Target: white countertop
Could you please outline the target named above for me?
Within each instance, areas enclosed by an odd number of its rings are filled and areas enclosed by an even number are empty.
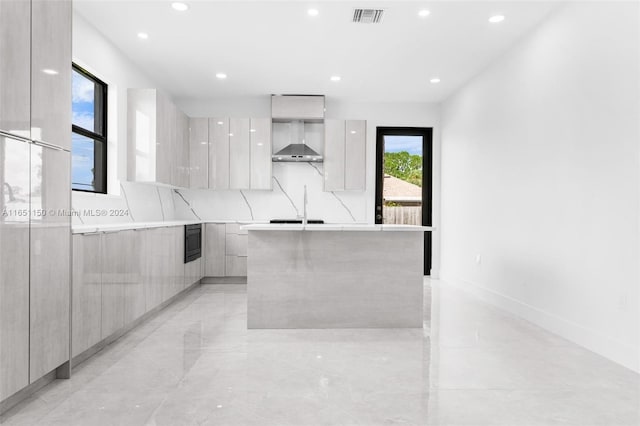
[[[72,225],[72,234],[87,234],[105,232],[115,232],[127,230],[165,227],[182,226],[190,224],[207,223],[237,223],[242,225],[242,229],[258,231],[256,230],[303,231],[301,230],[310,231],[432,231],[433,227],[406,225],[385,225],[363,224],[308,224],[304,226],[301,224],[273,224],[261,222],[233,221],[184,220],[171,221],[135,222],[129,222],[106,224],[88,224]]]
[[[141,229],[164,227],[183,226],[183,225],[205,223],[202,221],[194,221],[181,220],[177,221],[166,221],[144,222],[130,222],[107,224],[92,224],[72,225],[72,234],[81,234],[105,232],[114,232],[126,230]]]
[[[403,225],[387,224],[383,225],[377,224],[308,224],[305,226],[301,224],[249,224],[241,227],[242,229],[250,231],[408,231],[417,232],[432,231],[434,227],[425,226]]]

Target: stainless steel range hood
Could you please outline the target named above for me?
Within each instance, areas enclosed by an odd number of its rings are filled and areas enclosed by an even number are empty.
[[[296,144],[290,144],[278,152],[272,155],[272,162],[323,162],[323,157],[311,148],[303,143],[298,143]]]
[[[323,162],[323,157],[309,146],[305,144],[305,123],[301,120],[292,120],[286,123],[290,128],[291,143],[272,155],[272,162]]]

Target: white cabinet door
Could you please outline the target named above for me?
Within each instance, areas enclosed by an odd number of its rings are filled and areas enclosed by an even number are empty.
[[[71,19],[72,15],[71,0],[31,0],[31,17],[32,21],[31,30],[32,37],[31,42],[31,138],[67,149],[71,149],[71,72],[72,68],[71,45]]]
[[[324,96],[282,96],[274,95],[272,98],[272,118],[277,119],[324,119],[324,108],[325,100]]]
[[[250,119],[246,118],[231,118],[229,121],[229,185],[230,189],[250,189],[250,184]]]
[[[214,224],[210,223],[205,225],[205,242],[204,246],[205,260],[205,276],[212,277],[216,277],[225,276],[225,244],[226,239],[225,224]]]
[[[251,118],[250,141],[250,185],[251,189],[257,189],[272,190],[272,138],[271,119],[257,119]]]
[[[30,137],[30,83],[31,63],[30,59],[31,45],[31,6],[29,1],[21,0],[2,0],[0,4],[0,56],[1,60],[0,65],[0,130],[24,137]]]
[[[213,189],[222,190],[229,189],[229,152],[230,148],[229,145],[229,118],[218,118],[214,117],[209,119],[209,188]]]
[[[173,169],[174,176],[172,184],[180,187],[189,187],[189,176],[188,172],[189,166],[189,150],[188,127],[188,118],[183,112],[175,108],[175,119],[174,155],[174,159],[175,163]]]
[[[343,191],[345,187],[345,120],[325,120],[325,135],[324,172],[325,181],[324,186],[324,191]]]
[[[347,120],[345,127],[345,181],[344,179],[345,190],[365,190],[366,174],[366,121],[362,120]]]
[[[70,350],[70,278],[71,222],[68,213],[70,206],[70,152],[33,145],[31,149],[31,209],[32,213],[30,225],[30,381],[33,382],[69,360]],[[46,215],[38,215],[37,212],[46,212]]]
[[[325,191],[364,190],[366,177],[366,120],[325,120],[325,152],[324,163]]]
[[[91,234],[85,235],[77,234],[73,236],[72,313],[72,357],[77,356],[97,343],[101,340],[102,278],[102,271],[101,234]]]
[[[157,173],[156,167],[157,161],[157,147],[167,145],[163,127],[158,133],[157,116],[158,112],[157,91],[153,89],[128,89],[127,94],[127,147],[128,151],[127,174],[129,180],[139,182],[155,182]],[[161,113],[165,108],[160,105]],[[166,170],[162,169],[161,173],[166,174]]]
[[[0,378],[0,402],[29,384],[29,209],[29,173],[30,147],[28,143],[0,136],[0,185],[3,189],[4,196],[0,199],[0,209],[3,213],[0,217]],[[4,3],[0,3],[0,8],[4,7]]]
[[[189,122],[190,174],[190,188],[208,188],[208,170],[209,148],[209,120],[206,118],[190,118]]]

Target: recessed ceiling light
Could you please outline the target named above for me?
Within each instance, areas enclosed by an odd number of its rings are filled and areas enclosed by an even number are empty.
[[[171,5],[174,10],[179,11],[184,11],[188,10],[189,6],[187,4],[180,2],[173,2]]]
[[[216,76],[216,78],[221,79],[226,79],[227,77],[228,76],[224,73],[218,73],[214,76]]]
[[[136,35],[141,39],[145,39],[145,40],[149,38],[149,35],[148,34],[143,32],[140,32]]]
[[[440,78],[433,78],[429,81],[434,84],[440,83],[441,79],[440,81]]]
[[[493,23],[497,23],[502,22],[505,18],[505,16],[501,15],[496,15],[489,18],[489,22]]]
[[[55,75],[59,74],[58,71],[51,69],[43,69],[42,72],[49,75]]]
[[[337,75],[333,75],[335,76],[331,76],[330,79],[331,81],[336,82],[341,80],[341,77]]]
[[[309,16],[317,16],[319,13],[318,9],[311,8],[310,10],[309,8],[307,12]]]
[[[418,14],[420,17],[427,17],[430,13],[430,11],[425,9],[423,9],[419,11]]]

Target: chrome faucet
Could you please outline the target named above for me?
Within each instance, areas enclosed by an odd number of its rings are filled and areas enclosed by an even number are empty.
[[[307,205],[308,201],[307,196],[307,187],[308,186],[304,185],[304,190],[303,209],[303,226],[306,226],[307,224]]]

